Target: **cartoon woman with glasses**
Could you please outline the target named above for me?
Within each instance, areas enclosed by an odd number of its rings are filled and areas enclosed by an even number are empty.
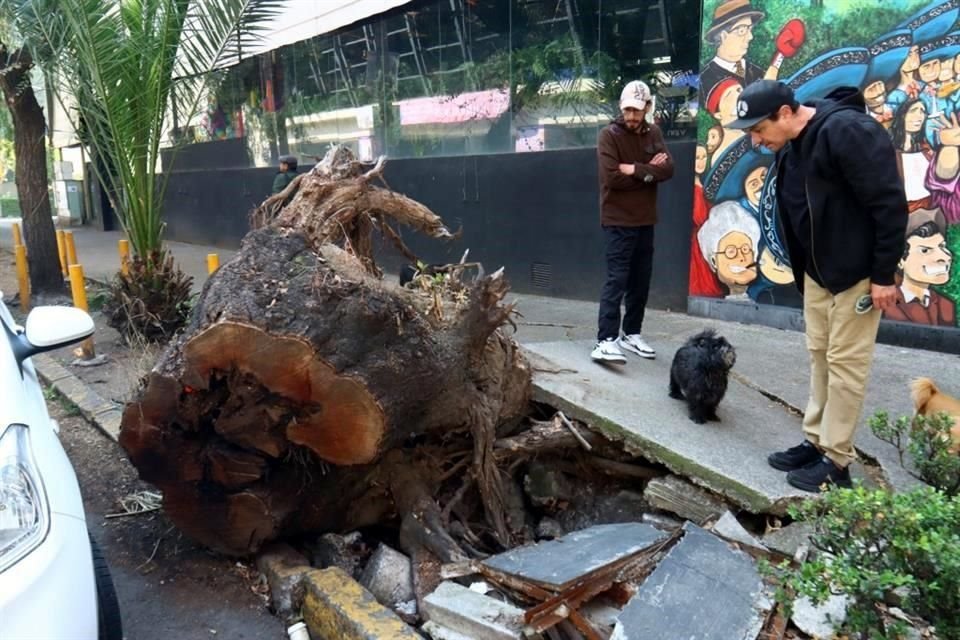
[[[708,218],[697,234],[700,251],[715,272],[718,278],[729,290],[728,299],[749,299],[746,293],[748,287],[757,277],[756,248],[759,244],[761,233],[758,221],[743,207],[735,201],[728,201],[719,204],[712,208]]]

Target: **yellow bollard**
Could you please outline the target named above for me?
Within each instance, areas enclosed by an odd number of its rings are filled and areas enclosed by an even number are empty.
[[[78,263],[75,245],[74,243],[73,232],[69,231],[64,231],[64,239],[66,251],[67,263],[68,268]]]
[[[30,287],[26,254],[26,249],[21,243],[15,246],[15,256],[19,287],[20,303],[22,312],[28,312],[30,308]]]
[[[65,279],[68,274],[65,239],[63,230],[56,230],[56,237],[60,264],[62,275]]]
[[[219,259],[218,254],[211,253],[207,255],[207,262],[208,274],[211,274],[219,268]]]
[[[14,243],[14,247],[20,246],[23,244],[21,234],[20,227],[18,223],[12,223],[12,231]]]
[[[125,239],[120,239],[118,242],[118,249],[120,257],[121,266],[120,270],[124,276],[129,275],[129,241]]]
[[[85,289],[85,283],[82,265],[76,264],[71,264],[69,268],[69,276],[74,306],[84,311],[88,311],[88,306]],[[91,337],[84,340],[81,344],[78,355],[85,360],[89,360],[95,357],[93,338]]]

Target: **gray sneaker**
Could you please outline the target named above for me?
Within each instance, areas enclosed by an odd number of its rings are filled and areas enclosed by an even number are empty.
[[[648,359],[654,359],[656,356],[656,352],[649,344],[645,342],[639,334],[630,334],[622,337],[619,341],[619,346],[641,357]]]
[[[598,342],[596,346],[591,353],[591,357],[594,361],[602,363],[622,364],[626,364],[626,358],[617,345],[617,341],[611,338]]]

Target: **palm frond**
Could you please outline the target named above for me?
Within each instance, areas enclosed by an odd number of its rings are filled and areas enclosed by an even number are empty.
[[[10,17],[52,82],[56,93],[64,105],[75,103],[75,109],[65,109],[84,143],[92,146],[103,162],[94,163],[102,183],[106,185],[137,255],[146,256],[162,247],[163,226],[160,210],[168,174],[157,177],[164,124],[173,93],[183,107],[184,127],[196,112],[198,103],[211,88],[211,72],[235,58],[261,35],[263,23],[279,11],[284,0],[0,0],[0,14]]]

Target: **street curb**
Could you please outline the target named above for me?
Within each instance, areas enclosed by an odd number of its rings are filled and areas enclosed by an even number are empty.
[[[39,354],[31,358],[39,378],[76,406],[84,417],[98,428],[113,441],[118,441],[122,416],[122,411],[113,403],[105,400],[79,378],[47,355]]]

